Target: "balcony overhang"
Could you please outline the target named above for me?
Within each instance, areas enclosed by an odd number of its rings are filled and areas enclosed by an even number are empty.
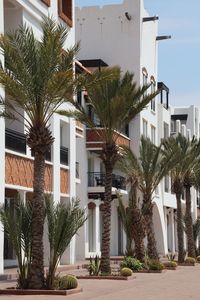
[[[86,133],[86,149],[88,150],[101,151],[103,147],[104,143],[104,141],[102,137],[103,135],[104,128],[94,128],[96,129],[91,128],[87,128]],[[130,139],[126,136],[123,134],[116,131],[116,133],[113,133],[117,135],[116,140],[116,144],[120,146],[121,145],[125,145],[129,147],[130,145]],[[98,133],[99,130],[99,135]]]

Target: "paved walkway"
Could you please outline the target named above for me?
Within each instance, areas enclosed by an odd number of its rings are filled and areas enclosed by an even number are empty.
[[[175,271],[167,271],[162,274],[136,274],[136,279],[125,281],[95,280],[79,280],[80,286],[84,289],[83,293],[78,294],[65,297],[61,296],[57,297],[53,296],[0,296],[0,300],[14,299],[33,300],[37,299],[46,300],[52,299],[53,300],[60,300],[64,299],[71,300],[192,300],[200,300],[200,265],[196,265],[195,267],[180,267]],[[8,286],[8,282],[0,282],[0,287]]]

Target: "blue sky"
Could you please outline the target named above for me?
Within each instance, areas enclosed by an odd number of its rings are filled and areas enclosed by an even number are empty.
[[[200,0],[144,0],[145,8],[153,15],[159,15],[159,35],[172,35],[172,40],[159,41],[159,67],[158,80],[163,82],[170,88],[170,100],[171,104],[176,106],[189,105],[193,105],[200,106]],[[98,5],[117,3],[122,3],[122,0],[75,0],[77,6]]]

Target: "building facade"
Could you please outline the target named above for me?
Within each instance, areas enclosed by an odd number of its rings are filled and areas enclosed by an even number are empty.
[[[162,139],[179,132],[189,136],[195,135],[199,138],[200,130],[200,116],[199,109],[193,107],[185,108],[173,108],[169,106],[169,88],[162,82],[158,82],[157,65],[158,43],[160,39],[157,34],[158,18],[150,16],[145,9],[142,0],[125,0],[122,4],[99,7],[91,7],[77,8],[75,14],[74,0],[0,0],[0,34],[17,28],[19,24],[26,24],[31,26],[37,38],[41,37],[41,28],[40,23],[43,17],[49,15],[68,28],[69,32],[68,38],[64,48],[72,47],[76,41],[81,41],[81,49],[78,57],[79,61],[75,61],[75,68],[77,72],[89,72],[109,66],[119,65],[125,71],[134,72],[136,82],[140,85],[151,83],[152,92],[158,87],[161,91],[158,97],[149,104],[119,135],[117,143],[129,146],[138,155],[141,135],[150,137],[151,141],[158,145]],[[67,203],[74,197],[78,197],[82,207],[86,208],[88,215],[88,219],[85,225],[80,230],[79,235],[74,238],[61,260],[61,264],[73,263],[101,252],[102,210],[104,191],[104,167],[99,155],[103,144],[93,129],[88,129],[72,119],[55,114],[50,121],[50,127],[55,140],[51,149],[46,158],[45,181],[45,191],[51,194],[55,202],[61,201]],[[26,143],[25,126],[23,122],[5,120],[0,117],[0,134],[1,138],[0,149],[0,190],[1,196],[0,203],[9,206],[12,211],[19,196],[24,201],[32,198],[33,159],[31,152]],[[159,253],[163,255],[177,250],[176,222],[176,203],[175,196],[171,193],[170,178],[166,177],[159,186],[154,196],[154,224],[157,243]],[[126,246],[126,237],[118,213],[118,201],[116,195],[117,191],[121,194],[124,203],[128,204],[128,193],[124,175],[118,169],[113,171],[111,237],[111,255],[115,256],[124,254]],[[17,263],[12,246],[0,229],[0,274],[5,267],[13,266]],[[103,130],[98,120],[87,103],[87,92],[83,91],[77,95],[77,101],[87,108],[88,113],[92,115],[99,130]],[[196,195],[194,190],[192,210],[195,219],[197,215],[196,204]],[[6,97],[4,89],[0,87],[1,96]],[[68,105],[64,104],[63,109],[68,109]],[[4,61],[1,53],[1,61]]]
[[[76,8],[76,40],[81,42],[81,48],[78,58],[82,64],[90,69],[119,65],[124,72],[128,70],[134,74],[136,83],[141,86],[150,83],[152,92],[159,87],[161,92],[158,97],[149,104],[147,108],[137,115],[135,119],[130,122],[128,128],[124,133],[123,139],[126,139],[134,153],[138,156],[139,152],[140,137],[143,135],[150,138],[152,142],[158,145],[162,138],[169,137],[172,131],[193,135],[199,130],[199,124],[196,118],[195,112],[195,108],[188,109],[188,120],[187,124],[180,121],[174,122],[180,125],[173,126],[173,122],[174,114],[178,114],[179,109],[184,115],[184,109],[170,108],[169,101],[169,88],[162,82],[158,81],[157,67],[158,63],[158,43],[170,36],[158,36],[158,16],[152,16],[145,10],[143,0],[124,0],[122,4]],[[176,201],[175,196],[171,191],[171,180],[167,175],[159,186],[154,195],[154,204],[153,213],[155,233],[158,250],[161,255],[165,255],[168,251],[173,252],[177,251],[176,217]],[[98,172],[103,175],[103,167],[98,155],[95,152],[95,142],[98,146],[98,139],[87,130],[86,148],[88,149],[85,159],[88,159],[88,174],[89,178],[88,195],[88,207],[90,212],[91,218],[88,223],[88,244],[86,247],[86,255],[92,255],[100,252],[101,218],[101,207],[102,201],[99,187],[97,183],[93,184],[93,189],[91,194],[90,181],[91,172],[96,179]],[[117,212],[117,200],[113,200],[112,207],[111,238],[111,255],[119,255],[125,252],[125,236]],[[196,217],[196,197],[194,191],[193,198],[192,212],[195,220]],[[122,194],[125,203],[127,203],[127,192],[125,187]],[[185,202],[183,198],[182,203],[184,210]],[[114,174],[119,172],[115,170]]]
[[[50,122],[50,127],[55,140],[50,152],[46,155],[45,180],[45,191],[52,194],[54,202],[62,201],[66,203],[75,197],[79,195],[80,176],[79,169],[84,169],[83,163],[80,167],[79,165],[81,154],[79,150],[82,146],[83,134],[83,126],[79,123],[72,119],[54,114]],[[22,200],[31,199],[32,195],[33,163],[33,158],[30,150],[26,143],[25,130],[25,125],[23,120],[5,120],[0,117],[0,133],[1,137],[0,150],[1,161],[0,166],[0,180],[1,204],[5,203],[13,212],[15,203],[19,196]],[[41,22],[44,17],[51,16],[57,21],[67,27],[69,31],[67,40],[63,48],[66,49],[74,45],[75,41],[74,12],[74,0],[65,1],[61,0],[36,0],[32,1],[22,0],[0,0],[0,33],[4,33],[8,31],[16,29],[20,24],[26,24],[32,28],[36,38],[40,39],[41,33]],[[0,230],[0,273],[2,273],[4,267],[11,266],[16,264],[16,258],[11,244]],[[75,237],[69,248],[62,257],[61,263],[72,263],[76,260],[84,257],[84,251],[79,247],[75,247]],[[5,92],[1,86],[1,95],[6,97]],[[64,104],[62,108],[67,110],[68,105]],[[84,208],[84,200],[80,203]]]

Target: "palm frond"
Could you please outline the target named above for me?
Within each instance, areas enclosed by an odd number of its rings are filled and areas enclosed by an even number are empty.
[[[62,255],[70,243],[72,238],[83,225],[86,220],[85,214],[85,210],[81,209],[79,205],[79,200],[73,200],[72,204],[67,205],[67,206],[62,203],[54,204],[51,198],[46,197],[46,213],[48,229],[48,233],[50,248],[50,256],[48,278],[48,286],[52,287],[56,269]]]

